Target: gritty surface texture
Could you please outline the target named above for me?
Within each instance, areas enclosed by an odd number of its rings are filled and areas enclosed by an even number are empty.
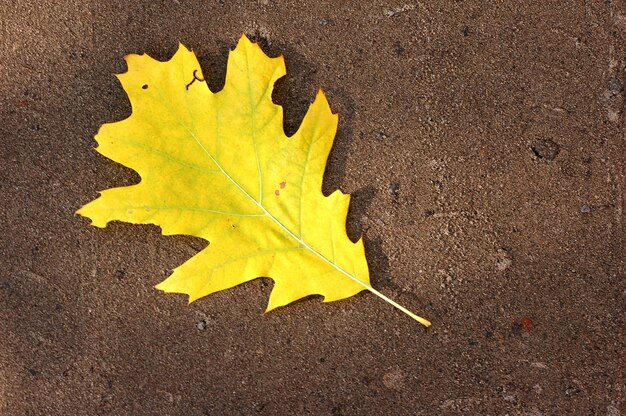
[[[623,101],[626,12],[619,1],[498,2],[490,6],[483,1],[359,2],[343,7],[334,2],[256,1],[34,2],[19,0],[0,5],[0,254],[0,415],[302,415],[396,414],[401,415],[624,415],[624,180]],[[435,323],[428,331],[369,293],[326,305],[313,297],[263,316],[272,280],[260,279],[187,305],[184,296],[162,294],[152,288],[206,243],[187,236],[162,237],[157,227],[114,223],[102,231],[73,213],[103,189],[137,182],[137,174],[96,154],[92,138],[101,124],[128,117],[131,108],[113,73],[125,72],[124,54],[146,52],[161,60],[169,59],[181,41],[196,52],[212,89],[222,88],[227,53],[243,32],[260,42],[270,55],[285,54],[289,76],[279,82],[274,100],[285,106],[286,132],[295,131],[318,87],[323,87],[334,110],[340,112],[340,126],[325,178],[325,192],[339,188],[354,195],[347,228],[353,237],[363,232],[374,286]]]

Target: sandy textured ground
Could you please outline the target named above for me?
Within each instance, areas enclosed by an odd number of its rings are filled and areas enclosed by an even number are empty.
[[[624,415],[625,291],[623,103],[626,9],[620,1],[507,1],[489,7],[484,1],[358,2],[343,7],[335,2],[257,1],[0,1],[0,415],[459,415]],[[158,228],[116,223],[101,231],[73,213],[102,189],[136,182],[136,174],[96,154],[92,137],[102,123],[126,118],[131,108],[113,73],[125,72],[123,54],[144,52],[168,60],[180,40],[196,52],[213,89],[223,83],[226,55],[243,32],[260,41],[270,55],[285,54],[289,76],[278,85],[276,100],[285,106],[287,131],[294,132],[317,88],[322,86],[342,120],[325,181],[326,192],[339,188],[354,195],[348,227],[352,237],[364,232],[374,286],[435,323],[428,331],[369,293],[328,305],[314,297],[263,316],[272,280],[262,279],[187,305],[184,296],[165,295],[151,288],[202,247],[203,241],[184,236],[162,237]]]

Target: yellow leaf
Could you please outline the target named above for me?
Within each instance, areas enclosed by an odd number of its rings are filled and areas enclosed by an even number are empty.
[[[102,126],[96,137],[100,154],[137,171],[141,178],[139,184],[102,191],[100,197],[80,209],[78,213],[91,219],[94,226],[103,227],[111,220],[160,226],[164,235],[185,234],[200,237],[210,242],[209,246],[174,270],[171,276],[157,286],[162,291],[188,294],[189,302],[262,276],[270,277],[276,282],[269,298],[268,311],[310,295],[321,294],[326,302],[347,298],[365,289],[376,294],[425,325],[431,324],[371,288],[362,239],[355,244],[346,236],[345,223],[350,197],[337,190],[326,198],[321,191],[326,161],[337,129],[338,117],[332,112],[324,95],[320,90],[298,130],[291,138],[284,134],[282,107],[274,104],[271,99],[274,82],[286,73],[283,57],[270,58],[244,35],[229,56],[225,86],[221,92],[212,93],[207,86],[195,55],[182,45],[169,62],[159,62],[144,54],[127,56],[128,71],[118,76],[131,101],[132,113],[127,119]]]

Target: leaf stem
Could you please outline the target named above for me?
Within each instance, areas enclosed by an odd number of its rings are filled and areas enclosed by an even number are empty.
[[[398,309],[406,314],[421,324],[429,328],[432,324],[431,322],[415,314],[409,310],[397,303],[369,285],[364,285],[370,292],[376,295]]]

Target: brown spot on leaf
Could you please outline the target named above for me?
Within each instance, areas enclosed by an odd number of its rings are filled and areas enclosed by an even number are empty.
[[[275,194],[276,196],[280,196],[280,191],[279,190],[275,190]]]
[[[199,78],[197,75],[198,68],[193,71],[193,78],[186,86],[186,90],[190,89],[188,88],[196,81],[203,82],[206,80],[203,78]]]
[[[281,189],[284,189],[286,186],[286,181],[283,181],[279,184]]]

